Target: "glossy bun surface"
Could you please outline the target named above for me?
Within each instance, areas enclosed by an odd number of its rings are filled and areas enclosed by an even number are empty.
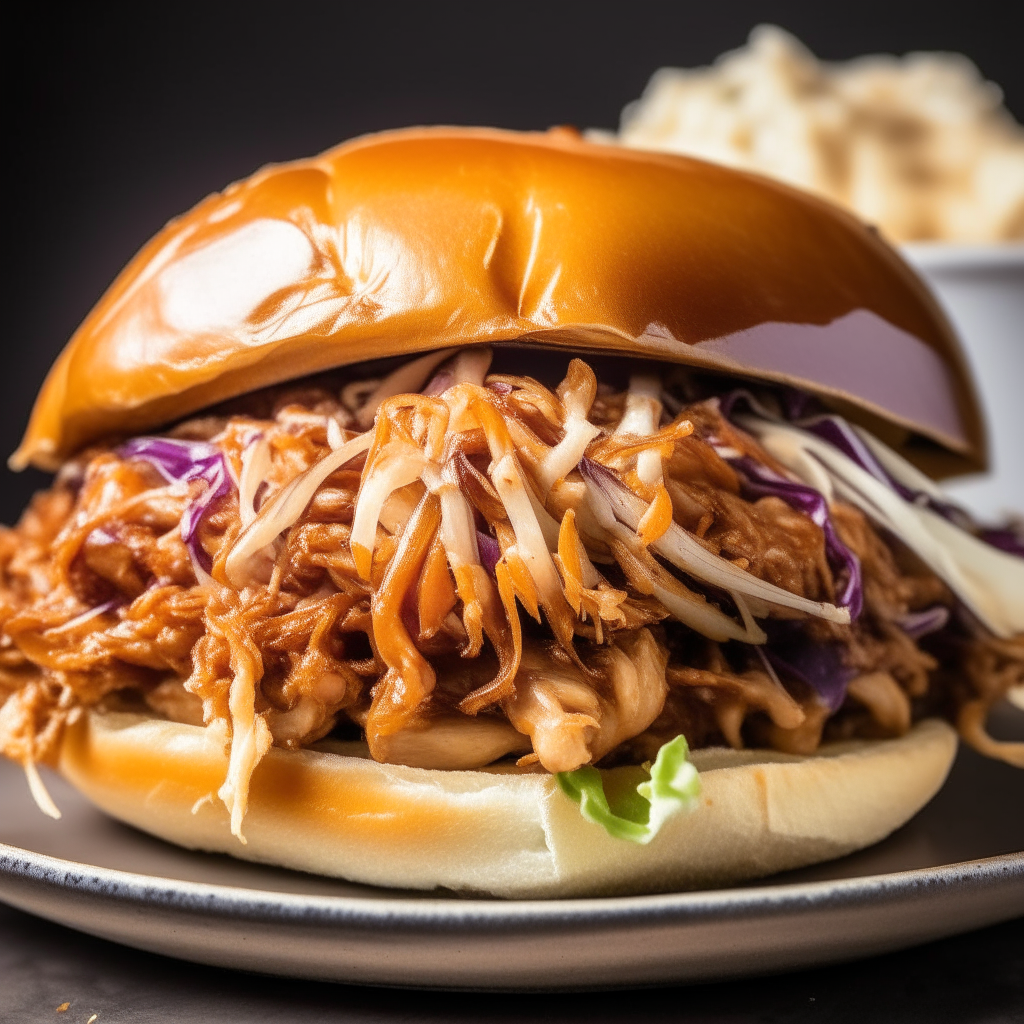
[[[521,343],[638,355],[802,386],[891,431],[897,448],[925,437],[943,457],[933,467],[939,473],[984,465],[984,438],[974,392],[954,334],[920,280],[876,234],[837,208],[767,179],[681,157],[639,152],[586,142],[569,129],[533,134],[483,129],[407,129],[356,139],[313,159],[269,167],[207,199],[165,228],[132,260],[83,323],[49,373],[14,463],[52,468],[93,440],[151,430],[220,400],[306,374],[372,358],[475,343]]]

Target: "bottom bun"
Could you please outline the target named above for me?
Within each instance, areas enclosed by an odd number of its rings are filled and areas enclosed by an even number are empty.
[[[435,771],[378,763],[358,754],[362,745],[324,743],[303,751],[270,750],[252,777],[244,844],[231,835],[228,812],[215,795],[228,769],[222,733],[134,714],[90,712],[68,727],[60,756],[61,773],[98,806],[116,818],[178,845],[380,886],[420,889],[444,888],[519,898],[638,893],[719,886],[841,856],[879,841],[914,815],[940,789],[956,753],[955,731],[939,720],[925,720],[900,739],[827,745],[810,758],[765,751],[700,750],[693,753],[703,789],[694,811],[671,818],[647,847],[612,838],[600,827],[586,821],[552,776],[514,769]],[[610,784],[637,776],[639,769],[623,768],[606,772]]]

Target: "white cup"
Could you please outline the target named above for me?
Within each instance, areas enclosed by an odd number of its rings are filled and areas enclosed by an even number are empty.
[[[984,520],[997,520],[1009,513],[1024,514],[1024,244],[964,245],[941,243],[916,243],[902,246],[903,255],[929,283],[960,335],[980,393],[989,432],[991,472],[943,482],[952,497]]]

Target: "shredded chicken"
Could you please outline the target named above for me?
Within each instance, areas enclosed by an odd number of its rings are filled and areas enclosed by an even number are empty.
[[[647,629],[620,632],[609,644],[592,649],[588,664],[581,668],[556,645],[529,648],[524,653],[512,696],[503,705],[515,729],[530,737],[538,760],[550,772],[566,771],[600,759],[625,741],[639,734],[653,722],[663,707],[667,690],[664,673],[668,654]]]
[[[193,532],[183,527],[207,483],[177,479],[116,447],[88,450],[66,466],[50,490],[36,496],[17,526],[0,532],[0,749],[29,770],[55,757],[62,727],[78,709],[129,698],[172,720],[223,727],[231,765],[221,793],[241,838],[250,774],[270,746],[302,748],[337,730],[360,730],[377,760],[431,768],[472,769],[509,756],[555,773],[588,764],[648,760],[663,742],[683,732],[692,746],[753,744],[809,753],[826,737],[899,735],[922,713],[944,713],[978,749],[1024,763],[1019,746],[995,743],[983,730],[988,708],[1024,678],[1024,639],[997,640],[957,619],[918,642],[900,624],[907,614],[957,605],[947,586],[849,504],[831,501],[832,523],[863,573],[863,611],[855,621],[837,602],[837,579],[821,526],[778,496],[751,498],[724,452],[733,451],[785,476],[785,471],[753,438],[724,420],[714,399],[689,404],[659,393],[658,377],[636,372],[623,392],[599,383],[591,367],[577,358],[554,390],[530,377],[488,373],[488,349],[424,357],[379,380],[319,379],[258,393],[175,427],[166,437],[221,454],[233,487],[203,510]],[[782,634],[835,653],[846,687],[834,707],[794,669],[770,656]]]

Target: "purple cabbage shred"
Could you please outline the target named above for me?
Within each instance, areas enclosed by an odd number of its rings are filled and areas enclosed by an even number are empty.
[[[454,376],[450,370],[442,370],[437,372],[423,389],[421,393],[425,396],[436,396],[441,394],[451,386],[454,380]]]
[[[798,680],[808,686],[817,694],[832,713],[838,711],[845,699],[848,685],[858,672],[844,663],[843,645],[815,643],[809,640],[801,630],[789,630],[780,622],[772,632],[773,636],[764,650],[765,655],[778,673]]]
[[[808,393],[792,387],[781,387],[779,391],[779,396],[786,418],[791,421],[807,417],[822,411],[821,401]]]
[[[822,494],[810,486],[786,479],[746,456],[726,460],[742,475],[745,494],[754,498],[769,496],[778,497],[796,510],[808,516],[823,532],[827,559],[836,577],[837,587],[836,605],[850,610],[851,620],[857,620],[863,608],[862,576],[859,559],[841,541],[830,517],[827,501]]]
[[[941,501],[929,494],[911,489],[896,479],[882,466],[848,422],[833,414],[807,416],[806,410],[812,406],[799,402],[796,396],[802,393],[793,388],[784,388],[781,394],[781,404],[787,419],[795,425],[813,434],[843,453],[863,470],[898,494],[909,503],[924,506],[986,543],[1009,554],[1024,558],[1024,538],[1019,530],[1009,527],[983,528],[962,508],[952,502]],[[747,390],[736,390],[723,397],[721,401],[722,412],[727,418],[731,418],[737,406],[743,404],[760,416],[770,415],[756,398]]]
[[[182,538],[196,562],[207,572],[210,568],[210,560],[198,542],[196,534],[200,522],[213,503],[231,491],[231,482],[223,455],[216,446],[204,442],[188,441],[157,437],[139,437],[129,441],[117,449],[117,454],[126,459],[133,458],[147,461],[170,483],[189,482],[201,479],[206,485],[203,491],[188,504],[182,516],[180,528]]]
[[[990,528],[982,529],[978,534],[979,538],[995,548],[1024,559],[1024,538],[1020,530],[1009,527],[1002,528]]]
[[[478,529],[477,534],[477,542],[481,563],[491,576],[495,576],[495,568],[502,555],[498,542],[488,534]]]
[[[941,604],[931,608],[916,612],[909,612],[900,617],[897,622],[901,629],[912,639],[917,640],[943,629],[950,620],[950,610]]]
[[[913,490],[894,478],[881,465],[849,424],[838,416],[821,416],[797,424],[838,449],[868,473],[893,490],[908,503],[925,507],[991,546],[1018,557],[1024,557],[1024,540],[1011,528],[983,528],[962,508],[951,502],[941,501],[922,491]]]

